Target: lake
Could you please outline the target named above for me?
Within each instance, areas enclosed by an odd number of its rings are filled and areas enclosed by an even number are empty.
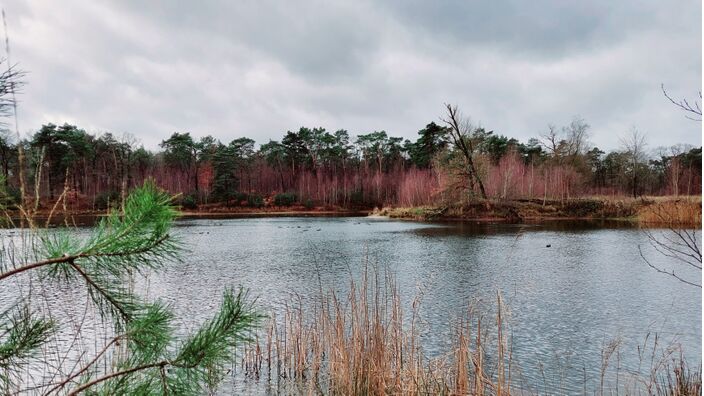
[[[365,217],[278,217],[226,219],[180,219],[173,232],[186,244],[183,259],[137,284],[143,294],[169,302],[177,315],[180,332],[195,328],[218,309],[223,289],[234,286],[246,287],[262,313],[282,312],[285,306],[301,301],[304,307],[319,301],[321,291],[347,292],[352,278],[358,280],[365,271],[387,271],[395,277],[407,319],[413,300],[421,296],[419,334],[427,357],[441,356],[452,348],[453,327],[470,305],[478,308],[488,324],[493,323],[498,291],[506,304],[505,316],[511,341],[514,387],[533,393],[594,393],[599,387],[603,349],[614,340],[621,342],[617,354],[611,359],[607,387],[614,388],[617,377],[621,385],[632,373],[649,369],[649,356],[656,333],[660,347],[679,346],[692,367],[701,365],[701,289],[686,285],[647,266],[640,252],[656,266],[671,267],[673,261],[653,250],[645,233],[627,222],[555,222],[517,225],[480,222],[428,223]],[[41,289],[55,316],[75,323],[84,313],[85,290],[69,286]],[[258,394],[272,392],[271,384],[244,377],[240,372],[228,378],[219,393]],[[9,303],[15,299],[19,290],[29,291],[27,279],[20,277],[0,287],[0,300]],[[108,338],[100,323],[93,323],[83,331],[87,340]],[[60,334],[55,346],[58,352],[72,340],[70,331]],[[677,273],[690,279],[701,279],[700,271]],[[14,230],[3,230],[3,236],[14,238]]]
[[[450,350],[452,324],[467,308],[470,301],[486,308],[489,319],[499,291],[508,307],[513,361],[520,369],[513,381],[523,389],[542,393],[543,387],[560,389],[569,394],[598,388],[602,348],[613,340],[621,340],[617,369],[624,373],[639,369],[638,345],[651,343],[656,332],[661,344],[679,344],[693,367],[701,363],[701,289],[684,284],[647,266],[638,249],[655,265],[667,266],[670,262],[651,247],[645,234],[627,223],[558,222],[534,225],[517,225],[482,223],[423,223],[371,218],[321,218],[285,217],[233,219],[190,219],[177,222],[176,233],[188,244],[183,262],[149,278],[149,295],[170,301],[188,329],[215,311],[223,288],[238,284],[248,289],[265,312],[279,311],[287,303],[301,299],[305,303],[314,300],[322,290],[347,291],[351,277],[357,279],[366,267],[387,269],[394,274],[401,292],[403,305],[408,309],[414,298],[422,294],[421,317],[424,323],[421,336],[428,355]],[[245,385],[237,384],[238,390],[256,393],[265,389],[249,379]],[[697,278],[701,273],[679,273]]]

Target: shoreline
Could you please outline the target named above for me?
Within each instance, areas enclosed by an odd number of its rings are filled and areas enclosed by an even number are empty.
[[[268,217],[365,217],[370,214],[370,210],[292,210],[280,211],[274,210],[272,211],[228,211],[218,212],[196,211],[181,211],[179,218],[233,218]]]
[[[525,200],[480,200],[459,204],[452,204],[444,206],[389,207],[374,210],[373,215],[404,220],[427,221],[454,221],[499,222],[516,224],[561,221],[608,221],[628,223],[648,227],[667,226],[676,227],[680,226],[701,228],[702,200],[698,195],[693,197],[663,197],[615,200],[595,198],[582,198],[559,201]]]
[[[193,209],[181,209],[179,219],[295,217],[357,217],[384,218],[413,221],[437,221],[458,222],[507,223],[512,224],[569,221],[603,221],[628,223],[645,226],[689,226],[701,228],[701,206],[702,198],[698,196],[685,196],[683,197],[660,197],[624,198],[618,199],[597,197],[556,200],[525,199],[521,200],[478,200],[462,203],[405,207],[361,208],[351,209],[327,206],[308,208],[296,205],[289,207],[266,207],[262,208],[205,206]],[[95,219],[107,215],[105,210],[69,210],[67,214],[63,212],[53,213],[50,224],[57,224],[69,219],[90,224],[90,219]],[[40,211],[33,217],[43,224],[49,216],[50,211]],[[19,211],[6,211],[7,216],[14,221],[20,220]]]

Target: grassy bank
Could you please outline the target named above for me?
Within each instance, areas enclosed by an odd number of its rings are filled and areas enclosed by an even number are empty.
[[[509,201],[495,200],[479,200],[472,202],[443,205],[405,208],[401,207],[389,207],[374,211],[374,214],[394,218],[421,220],[488,220],[514,222],[566,219],[612,219],[636,221],[643,224],[674,224],[701,227],[701,211],[702,200],[700,196],[689,196],[687,197],[644,197],[635,199],[631,198],[595,197],[564,200],[549,200],[529,199]]]

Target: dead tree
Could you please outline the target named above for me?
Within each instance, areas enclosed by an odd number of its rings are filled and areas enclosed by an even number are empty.
[[[474,160],[474,149],[471,137],[473,131],[473,127],[467,119],[462,119],[457,106],[445,104],[447,112],[447,117],[440,120],[450,127],[450,135],[454,145],[463,155],[469,175],[470,189],[474,191],[474,184],[478,185],[482,198],[487,199],[484,185],[478,172]]]

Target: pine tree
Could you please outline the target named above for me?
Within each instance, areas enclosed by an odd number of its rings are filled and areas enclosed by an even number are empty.
[[[99,318],[110,325],[111,337],[92,359],[79,359],[75,368],[68,373],[48,365],[44,370],[56,370],[50,382],[42,382],[46,375],[41,376],[36,391],[42,394],[105,394],[182,395],[201,394],[218,383],[224,372],[225,365],[233,360],[236,346],[247,339],[250,332],[261,319],[242,290],[225,290],[218,313],[186,338],[176,336],[175,316],[169,308],[161,301],[146,301],[130,288],[127,281],[133,274],[143,274],[148,270],[161,270],[179,257],[183,250],[182,244],[170,232],[176,213],[167,194],[148,182],[128,196],[121,211],[114,211],[95,226],[88,237],[82,238],[69,228],[58,230],[34,229],[28,231],[29,249],[22,249],[24,256],[5,250],[0,275],[0,286],[23,279],[48,283],[55,282],[86,289]],[[25,377],[43,371],[27,369],[41,363],[41,352],[52,336],[71,327],[41,313],[39,297],[31,294],[0,307],[0,393],[26,392],[23,383],[38,383]]]

